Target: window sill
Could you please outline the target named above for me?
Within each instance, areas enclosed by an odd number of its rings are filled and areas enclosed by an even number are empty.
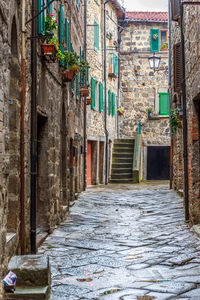
[[[149,120],[156,120],[165,119],[169,119],[169,116],[167,115],[155,115],[151,117],[148,117]]]

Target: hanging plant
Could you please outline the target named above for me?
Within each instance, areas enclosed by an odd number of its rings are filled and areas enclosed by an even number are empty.
[[[57,30],[58,24],[58,20],[52,15],[54,14],[51,14],[47,13],[45,20],[45,40],[47,43],[51,43],[50,42],[54,35],[54,31]]]
[[[118,109],[117,110],[119,114],[119,115],[123,115],[124,113],[124,109],[122,107]]]
[[[179,126],[180,120],[178,118],[178,109],[173,109],[175,110],[171,110],[170,122],[172,131],[172,134],[176,134],[178,126]]]

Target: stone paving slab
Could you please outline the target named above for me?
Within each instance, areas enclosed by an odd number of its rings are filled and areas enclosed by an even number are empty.
[[[166,184],[158,185],[149,183],[140,185],[109,185],[105,187],[92,187],[81,195],[72,208],[70,216],[50,235],[39,249],[39,253],[48,255],[51,263],[52,277],[52,291],[51,300],[102,299],[127,300],[132,299],[140,300],[191,299],[200,300],[200,240],[184,222],[183,209],[183,201],[174,191],[170,191]]]

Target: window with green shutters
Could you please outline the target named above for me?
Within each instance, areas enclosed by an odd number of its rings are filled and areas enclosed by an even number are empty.
[[[96,105],[96,82],[94,78],[91,78],[91,109],[94,109],[95,111]]]
[[[50,14],[53,14],[53,3],[52,3],[50,4],[49,4],[48,9],[48,10]],[[48,3],[50,3],[52,0],[48,0]]]
[[[103,84],[101,81],[99,84],[99,111],[102,112],[103,112],[104,108],[104,104],[103,93]]]
[[[162,115],[169,115],[169,106],[168,97],[168,93],[160,93],[159,96],[159,114]]]
[[[99,25],[96,21],[95,19],[94,22],[94,48],[95,50],[99,50]]]
[[[151,51],[154,52],[158,52],[159,50],[160,45],[159,38],[159,29],[151,29]]]
[[[66,50],[70,51],[70,24],[68,19],[66,17],[65,20],[65,38]]]
[[[45,6],[45,0],[38,0],[38,13],[40,13],[40,14],[38,16],[38,34],[40,35],[44,35],[45,33],[45,11],[44,11],[41,13],[39,12],[43,11],[42,10]]]
[[[81,87],[85,87],[85,77],[86,75],[82,73],[80,73],[80,81]],[[85,58],[85,53],[83,49],[82,51],[80,47],[80,56],[83,61]]]
[[[114,92],[113,94],[112,92],[112,116],[115,116],[115,97],[116,97]]]
[[[60,4],[59,15],[59,41],[60,49],[63,54],[64,51],[64,11],[63,6],[64,5]],[[63,65],[63,62],[61,62],[61,65]]]
[[[108,114],[111,115],[112,109],[112,101],[111,96],[111,92],[109,89],[108,94]]]

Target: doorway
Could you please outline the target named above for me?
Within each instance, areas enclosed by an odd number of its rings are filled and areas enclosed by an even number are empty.
[[[170,146],[151,146],[147,147],[147,180],[169,180],[170,176]]]
[[[103,178],[104,162],[104,142],[100,142],[99,145],[99,183],[102,184],[103,184]]]
[[[90,141],[88,141],[87,148],[87,185],[91,185],[92,183],[92,142]]]

